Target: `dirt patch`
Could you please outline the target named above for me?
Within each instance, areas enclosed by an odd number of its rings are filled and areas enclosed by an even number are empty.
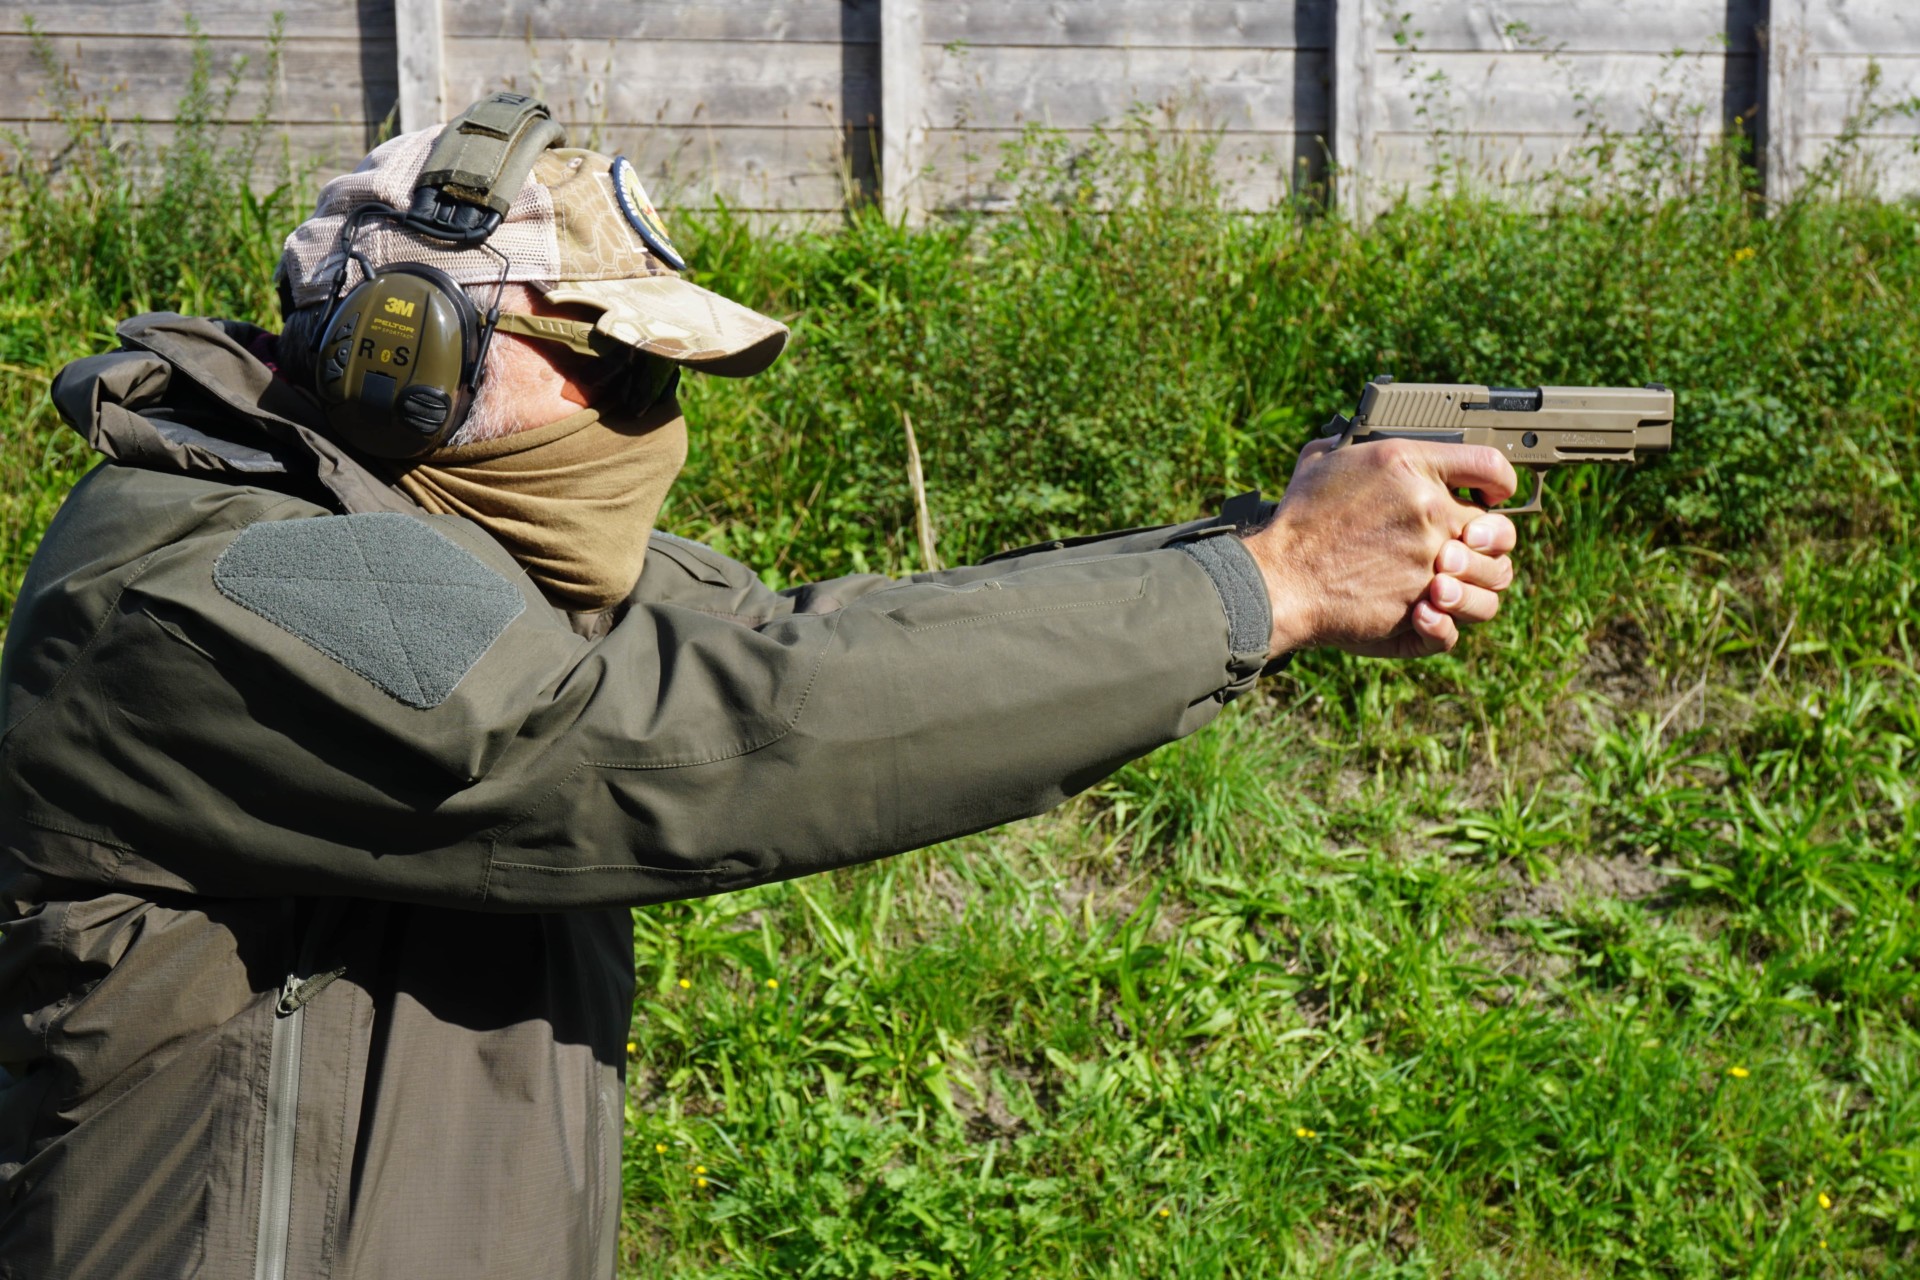
[[[1028,1060],[1002,1056],[1000,1047],[988,1036],[976,1036],[970,1043],[976,1066],[966,1074],[966,1083],[956,1082],[950,1087],[954,1110],[963,1123],[970,1139],[977,1141],[1009,1141],[1029,1131],[1029,1122],[1014,1112],[1005,1093],[1000,1086],[1004,1083],[1017,1093],[1023,1092],[1042,1117],[1051,1117],[1057,1110],[1061,1085],[1058,1071],[1041,1055]]]
[[[1083,903],[1092,900],[1091,913],[1097,927],[1130,919],[1148,896],[1152,886],[1150,878],[1141,874],[1138,868],[1130,868],[1124,882],[1098,872],[1076,871],[1052,889],[1052,896],[1063,918],[1077,922],[1081,917]],[[1169,894],[1159,899],[1147,931],[1148,940],[1157,944],[1169,942],[1195,910],[1190,905]]]
[[[935,859],[922,859],[927,868],[920,876],[920,887],[946,907],[952,921],[961,921],[975,904],[978,894],[973,887],[964,883]]]
[[[1518,868],[1503,868],[1499,874],[1507,886],[1492,900],[1491,920],[1557,918],[1579,903],[1604,899],[1659,904],[1672,882],[1658,865],[1647,859],[1625,855],[1604,857],[1580,856],[1561,862],[1556,877],[1532,884]],[[1545,990],[1575,968],[1575,958],[1540,949],[1526,932],[1492,925],[1466,931],[1460,940],[1463,949],[1480,954],[1489,969],[1507,979],[1506,996],[1513,1001],[1530,1004],[1545,997]]]
[[[1596,691],[1621,705],[1637,705],[1659,692],[1660,678],[1649,662],[1653,647],[1638,621],[1628,616],[1609,621],[1591,640],[1579,683],[1582,687]]]
[[[970,1141],[1010,1141],[1028,1130],[1028,1124],[1013,1112],[995,1083],[992,1072],[982,1070],[970,1080],[971,1087],[956,1081],[951,1087],[951,1097],[955,1113],[963,1124]],[[1010,1076],[1024,1075],[1024,1070],[1013,1065],[1004,1065],[999,1069]]]
[[[1627,855],[1595,857],[1581,855],[1560,863],[1556,877],[1531,884],[1521,880],[1517,872],[1507,873],[1513,884],[1496,902],[1499,916],[1545,917],[1561,915],[1571,904],[1582,900],[1603,899],[1639,901],[1658,897],[1670,884],[1670,877],[1649,860]]]

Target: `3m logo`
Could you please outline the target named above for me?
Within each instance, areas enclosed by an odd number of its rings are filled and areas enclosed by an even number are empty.
[[[390,298],[385,301],[384,309],[386,313],[411,318],[415,313],[417,304],[398,298]]]

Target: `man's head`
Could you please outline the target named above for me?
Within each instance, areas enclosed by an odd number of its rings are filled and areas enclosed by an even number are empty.
[[[496,334],[485,359],[485,373],[458,426],[446,442],[449,447],[492,440],[553,421],[586,407],[609,408],[602,394],[630,373],[624,360],[582,354],[563,345],[504,331]],[[324,301],[290,310],[280,339],[280,363],[288,378],[311,390],[319,375],[321,337],[332,308]],[[509,284],[497,292],[502,315],[552,317],[591,326],[598,316],[582,305],[549,302],[539,290],[527,284]],[[477,312],[483,316],[495,301],[496,287],[470,285],[464,290]]]
[[[281,342],[283,368],[333,406],[329,415],[343,435],[370,452],[403,457],[419,453],[423,436],[407,428],[408,412],[453,387],[460,424],[450,444],[492,438],[556,419],[600,398],[630,396],[641,388],[664,394],[679,366],[733,377],[755,373],[776,359],[788,336],[784,326],[682,279],[684,265],[628,162],[587,151],[559,148],[541,154],[485,246],[466,248],[421,234],[379,209],[407,210],[440,130],[403,135],[377,148],[356,170],[326,184],[314,216],[289,236],[279,272],[288,328]],[[443,296],[451,296],[468,314],[437,346],[416,311],[415,299],[444,315]],[[496,299],[511,326],[494,335],[486,323]],[[377,286],[390,277],[401,290],[391,297],[365,285],[370,268]],[[411,272],[440,273],[444,288],[428,289]],[[463,383],[475,369],[482,373],[470,406]]]

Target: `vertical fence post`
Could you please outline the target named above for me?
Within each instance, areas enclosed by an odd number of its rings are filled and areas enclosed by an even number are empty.
[[[418,130],[442,122],[446,117],[445,53],[443,0],[395,0],[395,27],[398,74],[399,129],[404,132]]]
[[[1375,47],[1378,37],[1374,0],[1327,0],[1333,7],[1334,30],[1330,71],[1333,125],[1332,156],[1336,199],[1348,218],[1358,225],[1366,221],[1370,213],[1367,187],[1373,165]]]
[[[880,0],[881,104],[881,178],[883,210],[889,218],[903,218],[909,225],[919,222],[923,212],[919,175],[923,163],[924,119],[923,0]]]
[[[1808,67],[1811,55],[1807,0],[1768,0],[1765,16],[1764,147],[1761,153],[1763,192],[1768,201],[1780,201],[1791,195],[1802,175]]]

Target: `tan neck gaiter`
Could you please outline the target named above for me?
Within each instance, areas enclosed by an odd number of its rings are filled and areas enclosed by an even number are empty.
[[[631,421],[603,421],[595,409],[585,409],[546,426],[483,442],[437,450],[396,475],[396,482],[427,511],[464,517],[482,526],[508,550],[556,606],[581,613],[607,608],[624,600],[638,580],[654,520],[688,453],[686,424],[671,401]]]

